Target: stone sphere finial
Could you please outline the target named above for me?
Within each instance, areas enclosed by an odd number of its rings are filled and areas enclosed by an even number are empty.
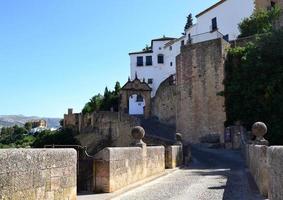
[[[260,122],[255,122],[257,123],[254,123],[252,127],[252,131],[253,135],[255,135],[257,137],[263,137],[267,132],[267,127],[264,123]]]
[[[145,134],[145,130],[140,126],[137,126],[133,128],[131,132],[132,136],[134,139],[135,140],[134,145],[138,145],[138,146],[142,144],[143,144],[145,143],[141,140],[144,138]]]
[[[134,139],[139,140],[143,139],[145,135],[145,131],[141,126],[137,126],[133,128],[131,132],[132,136]]]
[[[255,143],[257,144],[268,145],[268,141],[264,139],[264,137],[262,136],[266,135],[267,131],[267,126],[262,122],[257,122],[253,124],[252,129],[252,134],[256,136],[256,138]]]

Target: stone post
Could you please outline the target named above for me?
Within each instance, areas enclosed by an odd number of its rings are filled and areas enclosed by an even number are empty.
[[[176,137],[175,135],[176,139],[176,145],[181,145],[182,147],[182,134],[180,133],[176,133]]]
[[[267,131],[267,126],[262,122],[257,122],[253,124],[252,129],[252,134],[256,136],[256,138],[254,142],[254,144],[259,145],[264,145],[268,146],[269,144],[269,142],[262,136],[266,135]]]
[[[140,147],[143,149],[143,156],[146,157],[146,147],[147,147],[146,143],[144,143],[142,139],[143,139],[145,135],[145,131],[141,126],[137,126],[133,128],[131,132],[133,139],[134,139],[133,146]]]
[[[134,140],[134,141],[132,145],[136,147],[140,147],[142,150],[142,162],[143,167],[142,174],[143,172],[143,177],[146,177],[147,173],[147,170],[144,169],[147,169],[147,147],[146,143],[144,143],[142,139],[144,138],[145,134],[145,130],[140,126],[136,126],[132,129],[131,133]]]

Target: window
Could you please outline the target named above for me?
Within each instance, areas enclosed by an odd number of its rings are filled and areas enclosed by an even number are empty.
[[[217,18],[216,17],[212,19],[212,31],[214,31],[218,29],[217,26]]]
[[[170,51],[172,50],[172,46],[169,47]]]
[[[137,66],[143,66],[143,57],[142,56],[138,56],[137,59]]]
[[[152,56],[146,56],[146,64],[147,66],[151,66],[152,64]]]
[[[151,78],[149,79],[148,80],[148,84],[152,84],[153,83],[153,79]]]
[[[184,46],[185,43],[183,39],[181,42],[181,46]]]
[[[143,102],[143,97],[141,95],[137,95],[136,103],[137,102]]]
[[[164,62],[164,55],[163,54],[159,54],[158,57],[158,64],[163,64]]]
[[[228,34],[224,36],[223,35],[223,39],[227,41],[228,43],[229,41],[229,34]]]
[[[159,46],[159,50],[162,50],[161,46],[160,48]]]
[[[173,62],[170,62],[170,66],[173,66]]]

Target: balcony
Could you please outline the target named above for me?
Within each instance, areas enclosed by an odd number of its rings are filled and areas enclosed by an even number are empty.
[[[228,38],[229,37],[225,36],[217,30],[216,31],[203,33],[195,35],[192,35],[188,41],[187,43],[189,44],[193,44],[202,42],[212,40],[219,38],[224,38],[222,39],[228,40]]]

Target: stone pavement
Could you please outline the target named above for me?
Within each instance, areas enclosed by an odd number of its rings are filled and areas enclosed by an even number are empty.
[[[239,151],[216,149],[209,149],[202,146],[195,146],[192,148],[193,160],[189,167],[177,170],[165,176],[159,178],[151,182],[112,198],[110,199],[121,200],[178,200],[258,200],[264,200],[259,194],[256,186],[245,166],[244,161],[241,156]],[[83,199],[80,196],[78,200],[101,200],[99,196],[94,195]]]

